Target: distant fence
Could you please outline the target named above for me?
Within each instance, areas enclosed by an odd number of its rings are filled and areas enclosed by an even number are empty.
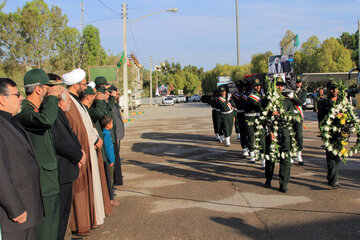
[[[155,104],[161,104],[162,102],[162,97],[153,97],[152,99],[152,103]],[[142,104],[143,105],[150,105],[150,98],[141,98]]]

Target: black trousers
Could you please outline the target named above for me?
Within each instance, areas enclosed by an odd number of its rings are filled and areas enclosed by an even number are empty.
[[[37,240],[37,229],[36,227],[32,227],[24,230],[13,232],[2,232],[2,240]]]
[[[59,231],[58,240],[64,240],[65,235],[71,209],[72,199],[72,195],[73,183],[71,182],[72,183],[60,184],[59,203]]]
[[[120,147],[116,142],[114,145],[115,160],[114,169],[114,185],[123,185],[123,180],[121,164],[120,156],[119,151]]]

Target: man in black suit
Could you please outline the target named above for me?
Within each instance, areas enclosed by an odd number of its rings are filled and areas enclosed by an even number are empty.
[[[7,78],[0,78],[0,176],[0,223],[3,240],[15,240],[19,239],[24,240],[37,240],[37,235],[36,226],[39,224],[43,216],[43,208],[40,189],[40,172],[31,143],[25,131],[17,124],[17,120],[14,116],[21,111],[21,103],[23,99],[18,90],[15,82]]]
[[[59,234],[58,239],[63,240],[65,235],[70,213],[72,200],[72,189],[73,183],[77,178],[79,174],[79,169],[85,162],[86,156],[84,151],[82,151],[81,146],[66,117],[65,112],[70,110],[71,99],[68,90],[65,89],[58,104],[59,108],[57,118],[51,129],[54,144],[59,163],[59,177],[60,189],[59,200],[60,204],[59,219]]]

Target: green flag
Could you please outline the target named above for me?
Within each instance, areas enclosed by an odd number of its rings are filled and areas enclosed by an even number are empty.
[[[125,60],[125,53],[123,50],[122,56],[120,60],[117,64],[117,68],[118,66],[119,68],[123,65],[121,64],[124,64]]]
[[[299,37],[297,33],[294,39],[294,46],[299,46]]]

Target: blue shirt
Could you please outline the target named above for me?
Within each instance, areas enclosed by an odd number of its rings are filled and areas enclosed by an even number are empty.
[[[115,158],[113,142],[111,136],[111,131],[107,129],[104,128],[103,131],[104,143],[106,155],[107,159],[110,163],[111,164],[115,162]]]

